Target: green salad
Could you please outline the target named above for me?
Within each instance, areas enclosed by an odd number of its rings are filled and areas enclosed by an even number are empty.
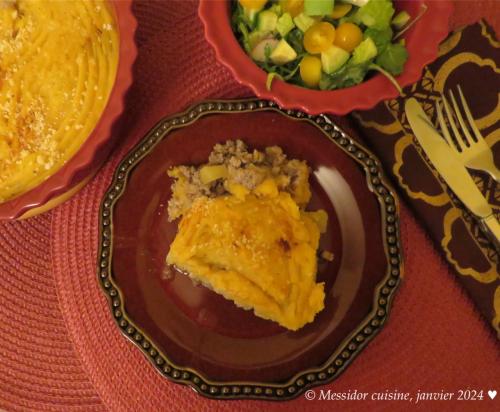
[[[400,87],[394,77],[402,73],[408,54],[403,40],[398,40],[399,35],[411,25],[410,16],[404,11],[396,15],[392,0],[239,0],[233,2],[232,19],[232,26],[240,43],[250,57],[263,69],[268,73],[267,86],[270,90],[272,79],[278,78],[293,84],[313,89],[330,90],[348,87],[361,83],[370,71],[378,71],[388,77],[400,91]]]

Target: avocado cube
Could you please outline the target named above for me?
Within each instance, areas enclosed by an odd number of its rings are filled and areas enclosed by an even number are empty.
[[[293,20],[293,21],[298,28],[303,32],[307,31],[309,28],[317,22],[317,20],[303,13],[300,13],[300,14],[296,16]]]
[[[264,10],[259,13],[258,18],[257,26],[257,30],[263,32],[271,32],[276,30],[276,26],[278,21],[278,17],[276,13],[268,10]]]
[[[295,26],[295,25],[291,16],[289,13],[285,13],[280,17],[279,18],[277,24],[276,29],[280,35],[284,38]]]
[[[321,58],[322,68],[325,73],[330,74],[338,70],[347,62],[350,57],[350,53],[339,47],[333,45],[324,52],[321,53]]]
[[[403,10],[394,17],[391,23],[396,29],[400,29],[404,27],[409,21],[412,17],[407,12]]]
[[[288,44],[286,40],[281,39],[275,49],[272,52],[270,56],[271,61],[276,64],[285,64],[294,60],[297,58],[297,54],[295,50]]]

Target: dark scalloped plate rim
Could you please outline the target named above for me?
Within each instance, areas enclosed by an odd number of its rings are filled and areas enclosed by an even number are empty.
[[[112,181],[102,200],[99,213],[99,243],[97,267],[97,276],[102,292],[107,296],[112,317],[122,333],[137,346],[160,374],[173,382],[189,386],[199,394],[214,399],[239,399],[284,400],[293,399],[312,387],[328,383],[337,378],[370,341],[378,334],[388,318],[394,294],[402,278],[404,270],[399,231],[399,210],[398,201],[374,154],[353,139],[324,115],[308,115],[300,111],[282,109],[275,102],[257,99],[221,100],[206,101],[192,106],[182,113],[163,119],[154,126],[145,136],[125,157],[117,167]],[[134,323],[126,313],[123,296],[113,277],[111,269],[113,234],[113,208],[125,189],[130,172],[170,131],[187,126],[202,117],[213,114],[228,114],[236,112],[252,112],[272,110],[295,120],[308,122],[318,128],[330,141],[338,146],[364,170],[368,188],[377,198],[380,208],[384,249],[388,264],[385,276],[375,289],[372,312],[342,342],[323,365],[312,367],[296,374],[283,383],[245,382],[219,382],[208,379],[194,369],[175,365],[155,344],[139,326]],[[388,226],[392,228],[391,235],[387,236]]]

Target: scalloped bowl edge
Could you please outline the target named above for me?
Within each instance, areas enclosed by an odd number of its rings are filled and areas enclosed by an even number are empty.
[[[388,80],[378,74],[363,83],[349,88],[330,91],[321,91],[308,89],[288,84],[279,80],[274,82],[271,92],[265,88],[266,74],[248,57],[239,44],[229,24],[229,13],[226,1],[199,0],[199,16],[204,26],[205,37],[214,49],[218,60],[231,71],[238,82],[252,89],[258,97],[276,101],[282,107],[301,110],[313,115],[324,113],[344,115],[354,110],[368,110],[381,101],[394,98],[399,94]],[[448,0],[428,2],[421,0],[414,0],[418,4],[426,4],[428,9],[422,18],[404,37],[408,42],[410,56],[403,73],[397,79],[402,87],[415,83],[421,76],[423,68],[437,57],[439,44],[445,39],[449,32],[449,21],[453,8],[452,2]],[[426,42],[418,42],[422,38],[427,38]]]

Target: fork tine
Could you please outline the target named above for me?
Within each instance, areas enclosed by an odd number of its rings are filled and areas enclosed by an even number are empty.
[[[442,93],[441,96],[445,110],[447,115],[448,121],[451,127],[457,144],[459,149],[459,151],[463,151],[465,147],[464,144],[463,140],[461,138],[455,123],[451,109],[446,98]]]
[[[450,90],[449,89],[449,94],[451,99],[455,114],[456,118],[457,118],[460,125],[463,133],[462,132],[461,136],[465,144],[470,146],[471,145],[475,142],[468,130],[467,125],[464,120],[462,116],[461,112],[454,95],[452,91]]]
[[[443,115],[442,109],[440,103],[439,105],[439,101],[436,101],[436,109],[438,120],[439,126],[440,124],[441,131],[445,139],[448,144],[453,150],[457,150],[457,148],[454,143],[451,137],[445,121]]]
[[[474,118],[472,116],[471,112],[463,94],[461,87],[458,85],[458,89],[462,105],[470,126],[476,138],[476,142],[477,141],[484,138],[483,137],[476,125]]]

